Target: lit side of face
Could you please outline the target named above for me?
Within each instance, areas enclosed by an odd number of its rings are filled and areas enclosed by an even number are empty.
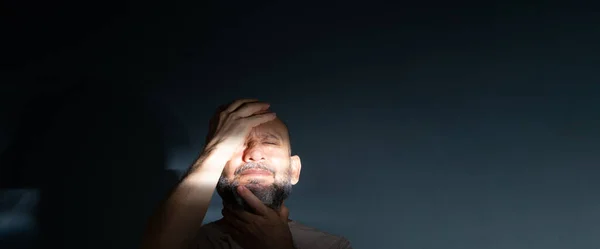
[[[299,176],[301,168],[300,158],[297,156],[291,156],[290,143],[287,128],[281,121],[277,119],[253,128],[246,140],[244,148],[233,155],[226,165],[217,186],[217,191],[225,202],[235,202],[241,202],[237,198],[234,190],[236,186],[243,185],[247,187],[260,199],[267,205],[277,208],[281,203],[288,196],[291,191],[291,186],[296,184],[299,180]]]

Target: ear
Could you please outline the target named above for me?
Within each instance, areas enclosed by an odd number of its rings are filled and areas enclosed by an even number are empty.
[[[301,169],[301,161],[299,156],[295,155],[290,157],[292,173],[291,176],[291,181],[292,185],[294,185],[298,183],[300,175]]]

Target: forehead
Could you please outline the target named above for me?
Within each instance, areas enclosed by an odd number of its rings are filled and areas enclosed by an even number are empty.
[[[276,137],[285,141],[289,140],[287,127],[285,125],[281,120],[277,119],[274,120],[263,124],[262,124],[252,129],[250,136],[255,136]]]

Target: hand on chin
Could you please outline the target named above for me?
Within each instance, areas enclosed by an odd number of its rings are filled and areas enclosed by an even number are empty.
[[[222,222],[226,224],[227,233],[241,246],[248,249],[293,249],[294,247],[291,231],[289,230],[288,221],[289,211],[284,205],[278,210],[274,210],[266,206],[248,189],[240,186],[237,190],[239,194],[248,204],[252,212],[236,209],[226,205],[222,211],[223,217]]]

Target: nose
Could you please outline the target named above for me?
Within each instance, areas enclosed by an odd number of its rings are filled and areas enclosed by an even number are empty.
[[[246,162],[255,161],[260,161],[265,160],[265,155],[262,150],[259,146],[251,146],[253,147],[248,147],[244,152],[243,160]]]

